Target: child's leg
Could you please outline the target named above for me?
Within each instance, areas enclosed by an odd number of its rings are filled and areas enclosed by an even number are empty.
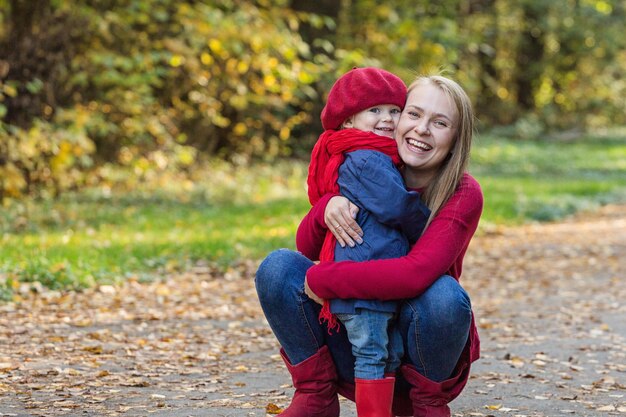
[[[389,323],[392,317],[392,313],[377,312],[365,309],[359,309],[359,314],[337,314],[338,318],[344,325],[346,329],[348,338],[352,345],[352,351],[355,358],[355,378],[372,380],[373,379],[383,379],[388,356],[387,347],[389,343],[388,331]]]
[[[385,369],[385,374],[394,374],[399,368],[401,364],[401,360],[404,354],[403,340],[400,331],[394,323],[390,323],[388,331],[389,337],[389,341],[387,350],[388,352],[388,357]]]
[[[365,309],[359,309],[359,314],[343,315],[338,315],[339,319],[344,323],[352,348],[355,359],[355,398],[358,417],[392,417],[392,407],[395,377],[385,377],[384,373],[388,355],[387,348],[389,341],[388,333],[389,323],[393,315],[389,313],[377,312]]]

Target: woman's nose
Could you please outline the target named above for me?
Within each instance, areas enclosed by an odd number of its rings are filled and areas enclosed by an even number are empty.
[[[430,134],[428,121],[424,118],[422,118],[416,122],[415,131],[420,134],[422,135],[426,135]]]

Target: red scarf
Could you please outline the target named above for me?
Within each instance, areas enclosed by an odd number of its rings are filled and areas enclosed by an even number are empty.
[[[398,167],[401,163],[396,143],[393,139],[355,129],[344,129],[342,130],[326,130],[319,138],[312,152],[307,181],[309,199],[312,205],[316,204],[323,195],[330,193],[339,194],[339,187],[337,183],[339,166],[344,162],[346,153],[358,150],[374,150],[384,153],[392,158],[393,163]],[[334,261],[335,236],[328,230],[320,254],[319,261]],[[340,329],[336,319],[330,312],[329,304],[326,300],[319,317],[321,322],[327,320],[329,332],[334,328]]]

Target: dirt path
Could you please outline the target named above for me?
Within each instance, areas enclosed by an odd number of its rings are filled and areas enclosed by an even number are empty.
[[[109,416],[264,416],[267,403],[285,406],[292,391],[288,375],[277,355],[277,345],[262,317],[253,286],[255,263],[249,262],[222,274],[203,266],[161,282],[141,283],[132,279],[120,287],[104,286],[80,293],[33,292],[23,287],[23,301],[0,305],[0,416]],[[608,206],[594,214],[554,224],[489,230],[476,237],[467,258],[463,282],[471,295],[482,339],[482,356],[463,395],[452,404],[453,416],[626,416],[626,300],[626,207]],[[353,404],[342,401],[342,416],[355,416]]]

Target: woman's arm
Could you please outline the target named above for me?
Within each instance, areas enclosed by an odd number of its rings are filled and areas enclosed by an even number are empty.
[[[342,298],[352,298],[389,300],[415,297],[420,294],[442,275],[449,274],[458,279],[461,273],[463,256],[476,229],[482,212],[483,200],[482,193],[478,184],[474,179],[466,174],[459,189],[451,198],[433,220],[424,233],[406,256],[394,259],[375,260],[362,262],[345,261],[341,262],[324,262],[309,269],[307,273],[307,282],[313,292],[323,299]]]
[[[302,220],[296,232],[296,246],[298,251],[308,258],[313,261],[319,260],[319,256],[324,240],[328,228],[324,222],[324,211],[328,202],[333,196],[331,193],[322,197],[310,210]]]
[[[321,198],[311,209],[301,222],[296,233],[296,247],[305,256],[314,261],[319,260],[319,256],[327,231],[331,231],[341,246],[345,248],[345,245],[354,246],[356,241],[362,243],[361,237],[363,233],[355,219],[358,212],[359,208],[343,196],[331,194],[327,194]]]

